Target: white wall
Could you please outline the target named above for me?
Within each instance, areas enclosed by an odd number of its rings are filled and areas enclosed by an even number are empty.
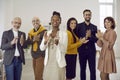
[[[4,17],[3,10],[4,12],[3,8],[3,4],[4,4],[2,0],[0,0],[0,26],[2,26],[4,22]]]
[[[13,17],[13,6],[12,8],[13,4],[12,0],[0,0],[0,25],[4,26],[3,27],[4,30],[5,28],[5,30],[9,28],[10,28],[11,24],[11,21]],[[0,27],[0,29],[1,29],[1,28]]]
[[[116,55],[115,53],[116,57],[120,57],[120,0],[116,0],[116,5],[115,3],[116,7],[115,6],[116,10],[115,8],[116,16],[115,15],[116,22],[116,29],[115,29],[117,33],[117,40],[115,44],[115,51]]]
[[[92,21],[94,24],[99,25],[99,9],[98,0],[91,0],[93,1],[89,0],[2,0],[6,3],[4,3],[5,7],[4,10],[5,8],[5,14],[6,12],[5,17],[5,29],[8,29],[10,26],[11,21],[13,17],[18,16],[20,16],[22,19],[22,25],[21,30],[25,31],[27,33],[32,27],[31,21],[32,17],[37,16],[40,18],[42,24],[47,26],[50,21],[51,16],[53,11],[55,10],[60,12],[62,17],[62,24],[60,24],[66,26],[66,20],[67,22],[68,18],[72,17],[76,17],[78,21],[79,22],[83,21],[83,17],[82,13],[84,9],[88,8],[89,10],[90,8],[93,13],[92,20]]]
[[[4,29],[3,25],[4,27],[4,20],[5,22],[4,17],[4,1],[2,0],[0,0],[0,45],[1,43],[1,39],[2,33]]]

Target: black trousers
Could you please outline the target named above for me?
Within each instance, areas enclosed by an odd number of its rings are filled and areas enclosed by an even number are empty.
[[[76,64],[77,58],[77,54],[72,55],[66,54],[65,57],[67,66],[66,64],[66,78],[68,79],[72,79],[76,77]]]
[[[88,64],[90,72],[90,80],[96,80],[96,52],[91,53],[89,52],[79,52],[79,56],[80,70],[80,80],[86,80],[86,66],[88,60]]]

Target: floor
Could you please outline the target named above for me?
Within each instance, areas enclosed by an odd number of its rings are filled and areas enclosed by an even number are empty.
[[[22,80],[34,80],[34,76],[32,66],[32,59],[30,55],[31,54],[27,54],[26,59],[26,65],[23,66]],[[120,58],[118,58],[116,59],[117,67],[117,72],[118,70],[117,74],[111,74],[110,76],[111,80],[120,80]],[[76,78],[73,80],[80,80],[79,76],[80,74],[79,73],[80,69],[79,68],[79,64],[77,60],[77,65],[76,72],[77,70],[76,74]],[[89,77],[89,71],[88,66],[86,71],[87,77],[87,79],[85,80],[90,80]],[[96,69],[97,70],[96,74],[97,78],[96,80],[100,80],[99,71]],[[97,56],[96,62],[98,62],[98,58]]]

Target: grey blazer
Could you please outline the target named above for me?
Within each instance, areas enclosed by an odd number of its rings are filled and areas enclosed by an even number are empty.
[[[11,45],[11,41],[13,40],[14,36],[12,29],[9,29],[11,30],[5,31],[3,32],[1,45],[1,49],[4,50],[5,50],[4,55],[3,61],[5,65],[7,65],[11,64],[12,60],[13,60],[15,52],[15,48],[17,48],[15,46],[17,45]],[[20,44],[20,37],[23,33],[24,37],[25,40],[26,38],[26,36],[24,32],[18,31],[18,43],[17,43],[19,54],[20,52],[20,58],[24,65],[25,63],[25,61],[23,48],[25,48],[24,44],[22,47]]]

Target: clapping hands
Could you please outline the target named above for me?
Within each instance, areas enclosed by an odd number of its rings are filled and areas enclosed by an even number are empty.
[[[96,36],[98,39],[102,39],[103,38],[103,34],[99,29],[96,34]]]
[[[18,37],[14,37],[12,41],[11,40],[11,45],[13,45],[17,43],[18,39]]]
[[[45,32],[43,37],[45,41],[44,42],[45,45],[49,40],[50,38],[50,34],[48,37],[47,32]]]
[[[55,38],[55,40],[54,44],[58,45],[59,41],[59,37],[55,36],[57,37],[53,36],[53,34],[52,33],[48,35],[47,36],[47,32],[45,32],[43,38],[44,36],[44,44],[48,43],[48,40],[49,42],[51,38]]]
[[[87,38],[83,37],[85,38],[81,38],[79,39],[81,43],[82,42],[84,44],[85,44],[90,41],[85,39]]]
[[[20,44],[23,46],[25,40],[24,39],[23,33],[20,38]]]
[[[90,36],[91,38],[91,30],[87,30],[86,33],[85,39],[86,38],[87,40]]]
[[[55,43],[57,46],[59,42],[59,38],[55,38]]]
[[[39,34],[35,36],[34,35],[33,41],[40,41],[40,34]]]

